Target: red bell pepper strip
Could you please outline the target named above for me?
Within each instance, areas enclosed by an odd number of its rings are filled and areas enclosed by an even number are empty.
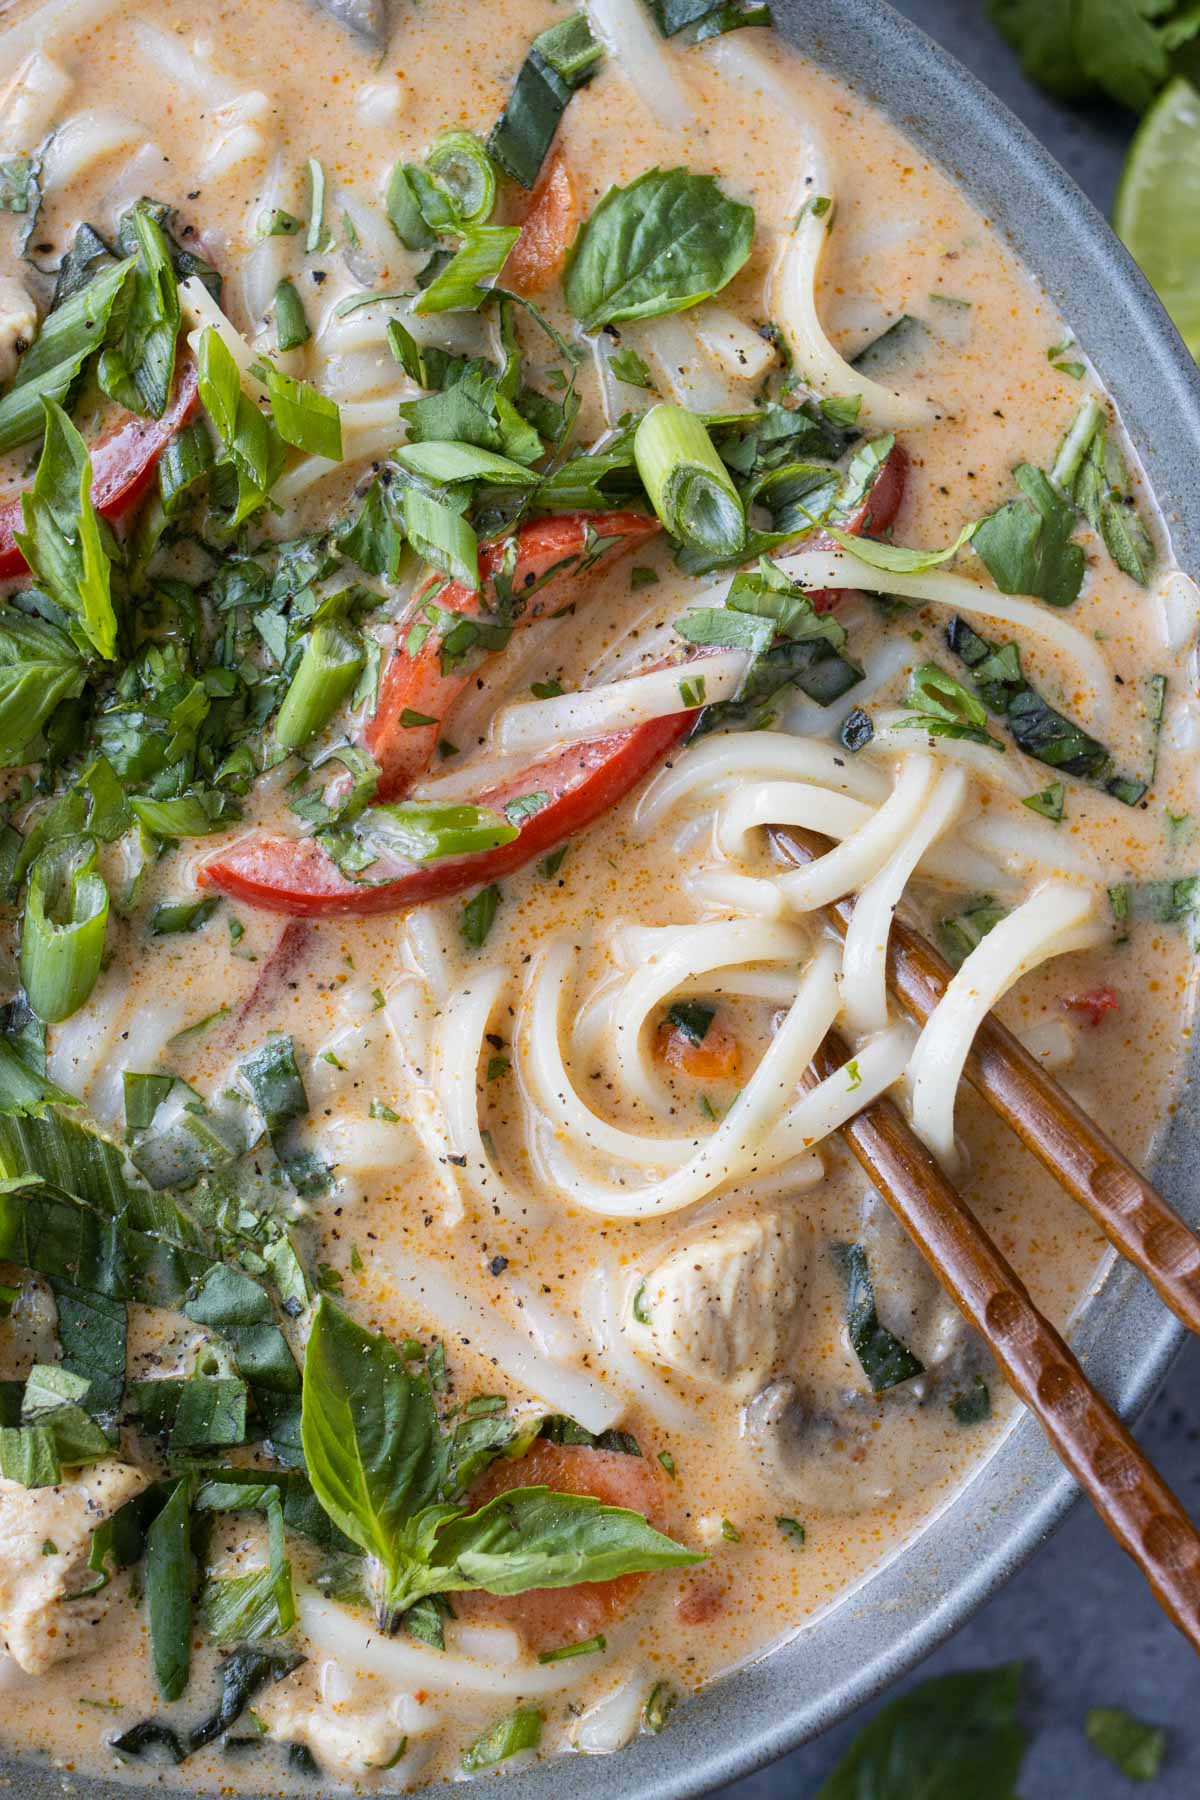
[[[430,765],[449,710],[478,672],[478,662],[463,657],[447,668],[443,655],[444,636],[435,628],[427,630],[423,640],[410,649],[410,632],[427,624],[426,603],[465,619],[488,617],[497,605],[496,576],[502,572],[509,539],[482,546],[479,558],[481,585],[476,589],[435,576],[420,584],[399,624],[397,646],[384,671],[375,713],[364,732],[365,744],[381,768],[376,797],[383,802],[401,797]],[[553,612],[580,593],[579,574],[597,569],[660,530],[657,519],[628,512],[571,514],[534,520],[518,528],[515,559],[510,578],[517,602],[525,590],[535,590],[514,623],[523,625]]]
[[[507,803],[533,792],[550,796],[540,809],[519,821],[519,836],[504,846],[466,856],[408,865],[392,879],[374,886],[346,878],[316,840],[250,835],[214,855],[198,872],[198,884],[267,911],[299,917],[331,918],[396,912],[497,881],[580,832],[621,801],[693,726],[697,708],[550,751],[516,775],[470,796],[472,803],[502,812]]]
[[[180,364],[173,395],[161,419],[148,419],[124,411],[113,426],[91,446],[93,506],[105,517],[112,521],[124,514],[142,497],[153,478],[157,461],[168,443],[196,411],[199,402],[196,366],[190,357]],[[0,579],[19,575],[28,568],[14,538],[24,527],[20,494],[0,505]]]
[[[895,521],[906,494],[910,462],[907,452],[902,445],[896,444],[882,464],[864,501],[842,528],[848,536],[878,536],[887,531]],[[811,590],[808,596],[817,612],[832,611],[849,590],[840,589]],[[829,550],[838,548],[836,541],[823,534],[819,534],[803,548]]]

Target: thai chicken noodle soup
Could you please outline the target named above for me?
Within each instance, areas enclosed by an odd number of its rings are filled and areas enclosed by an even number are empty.
[[[991,1005],[1139,1159],[1168,1109],[1188,1024],[1197,915],[1195,588],[1180,572],[1112,406],[1072,333],[987,221],[870,105],[775,39],[764,9],[688,0],[505,0],[328,0],[12,0],[0,9],[0,726],[4,1005],[0,1017],[0,1614],[5,1746],[53,1765],[204,1788],[403,1787],[668,1731],[677,1700],[821,1615],[948,1501],[1011,1419],[992,1365],[836,1135],[862,1105],[890,1091],[1054,1318],[1065,1324],[1104,1266],[1100,1237],[959,1085],[973,1032]],[[920,1034],[888,997],[884,953],[897,909],[937,940],[958,974]],[[819,1084],[805,1074],[834,1022],[851,1053]],[[844,943],[826,908],[858,895]]]

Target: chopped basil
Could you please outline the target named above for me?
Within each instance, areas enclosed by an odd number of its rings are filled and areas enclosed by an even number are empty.
[[[798,1546],[803,1546],[806,1541],[806,1527],[794,1518],[783,1516],[777,1516],[775,1520],[776,1525],[784,1537]]]
[[[879,1394],[924,1372],[924,1365],[879,1319],[866,1253],[861,1244],[846,1247],[844,1258],[847,1286],[846,1321],[849,1340],[874,1393]]]
[[[956,1422],[965,1427],[984,1422],[991,1416],[991,1399],[989,1387],[982,1377],[977,1376],[968,1390],[954,1398],[951,1404],[951,1410]]]
[[[586,16],[577,12],[541,33],[533,42],[518,74],[509,99],[488,140],[488,151],[508,174],[527,190],[533,187],[573,92],[590,80],[604,52],[592,35]]]
[[[716,1007],[700,1002],[681,1001],[673,1004],[666,1014],[666,1022],[681,1032],[691,1044],[698,1045],[703,1042],[716,1014]]]
[[[988,933],[1007,915],[1008,909],[987,895],[973,898],[960,913],[942,918],[937,927],[939,941],[948,961],[957,969]]]
[[[1075,513],[1042,471],[1025,463],[1014,471],[1022,497],[1008,503],[976,526],[971,542],[1003,594],[1033,595],[1061,608],[1073,604],[1079,596],[1086,565],[1083,549],[1073,539]]]
[[[667,1682],[659,1682],[652,1687],[644,1704],[642,1716],[645,1729],[655,1735],[662,1732],[672,1711],[677,1703],[677,1693]]]
[[[1061,821],[1064,812],[1065,788],[1061,782],[1051,783],[1046,789],[1025,797],[1021,803],[1031,810],[1055,822]]]
[[[605,1651],[607,1647],[607,1640],[601,1633],[588,1639],[563,1646],[559,1648],[540,1652],[537,1659],[540,1664],[551,1664]]]
[[[299,293],[291,279],[284,278],[278,285],[274,298],[277,349],[282,353],[298,347],[309,341],[312,334]]]
[[[844,748],[853,753],[857,753],[872,741],[875,734],[873,721],[868,713],[858,707],[854,707],[847,715],[839,731],[839,739]]]
[[[489,935],[499,907],[501,896],[500,887],[494,882],[479,890],[462,908],[460,931],[469,948],[480,949]]]
[[[965,689],[961,683],[937,664],[927,663],[917,668],[911,676],[907,703],[914,716],[901,721],[901,725],[924,731],[931,735],[970,740],[1002,750],[1003,746],[987,732],[987,713],[982,703]]]
[[[1110,439],[1107,416],[1100,402],[1092,395],[1085,400],[1060,449],[1052,478],[1101,538],[1115,565],[1142,586],[1148,585],[1157,559],[1153,540],[1137,508],[1125,460],[1117,444]]]

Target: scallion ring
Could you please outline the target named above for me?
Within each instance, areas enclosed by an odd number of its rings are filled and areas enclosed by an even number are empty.
[[[19,959],[21,979],[32,1011],[45,1023],[58,1023],[71,1017],[88,999],[99,975],[104,948],[109,907],[108,888],[96,865],[97,847],[92,839],[69,839],[48,848],[33,863],[24,910]]]
[[[495,169],[482,143],[471,132],[453,131],[444,134],[433,144],[425,160],[426,172],[447,194],[460,220],[467,224],[483,224],[490,218],[495,206],[497,183]]]
[[[658,516],[670,534],[684,543],[722,557],[736,555],[745,545],[746,523],[743,505],[728,470],[718,455],[702,420],[679,406],[664,402],[651,409],[642,419],[633,441],[637,468]]]

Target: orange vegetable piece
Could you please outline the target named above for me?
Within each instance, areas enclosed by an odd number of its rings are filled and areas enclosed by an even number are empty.
[[[641,1513],[660,1530],[668,1530],[664,1515],[664,1487],[656,1467],[648,1458],[578,1446],[556,1445],[540,1440],[521,1459],[496,1461],[470,1492],[469,1505],[474,1508],[503,1493],[519,1487],[545,1486],[559,1492],[593,1495],[602,1502]],[[590,1639],[629,1607],[646,1576],[634,1574],[607,1581],[554,1589],[534,1589],[514,1597],[467,1592],[453,1595],[453,1605],[459,1617],[502,1622],[516,1628],[530,1648],[540,1651]]]
[[[560,277],[578,222],[578,202],[572,178],[562,151],[555,151],[548,161],[531,195],[520,233],[504,266],[501,284],[517,293],[528,296],[543,292]]]
[[[736,1036],[718,1015],[711,1021],[700,1043],[682,1026],[665,1017],[658,1028],[656,1046],[659,1057],[668,1066],[694,1079],[711,1081],[735,1079],[740,1069],[740,1049]]]

